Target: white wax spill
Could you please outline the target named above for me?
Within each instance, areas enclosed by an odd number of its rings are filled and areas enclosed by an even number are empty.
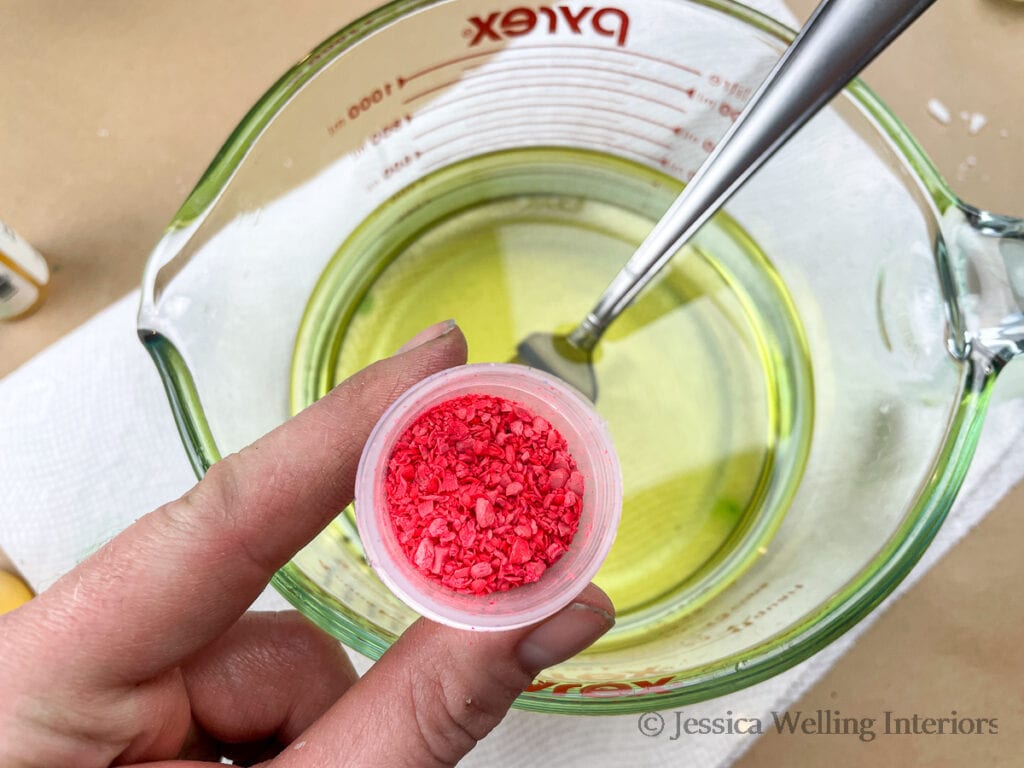
[[[980,113],[973,113],[970,117],[968,130],[971,135],[977,135],[987,123],[987,120],[986,116]]]
[[[951,115],[950,111],[942,102],[935,98],[931,98],[928,102],[927,107],[929,114],[940,123],[947,126],[951,121]]]

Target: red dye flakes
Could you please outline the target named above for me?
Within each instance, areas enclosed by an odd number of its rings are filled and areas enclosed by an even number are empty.
[[[387,506],[395,535],[409,561],[424,575],[459,593],[485,595],[537,581],[567,550],[579,526],[585,482],[561,434],[545,420],[516,403],[494,396],[468,395],[442,403],[420,416],[400,437],[390,458],[385,481]]]

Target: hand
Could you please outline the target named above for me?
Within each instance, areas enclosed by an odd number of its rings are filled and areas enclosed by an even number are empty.
[[[295,613],[244,614],[274,574],[351,500],[355,468],[368,433],[390,402],[422,377],[466,361],[463,334],[450,323],[428,328],[396,355],[357,374],[313,406],[246,449],[216,464],[187,495],[145,516],[36,599],[0,619],[0,765],[10,768],[43,766],[88,768],[149,762],[164,768],[202,765],[226,756],[246,765],[265,759],[274,767],[352,766],[453,766],[498,723],[536,673],[581,651],[611,627],[613,609],[607,597],[591,584],[571,606],[537,626],[507,633],[463,633],[419,619],[362,679],[358,679],[340,646]]]

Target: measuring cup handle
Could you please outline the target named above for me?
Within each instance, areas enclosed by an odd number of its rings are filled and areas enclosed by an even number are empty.
[[[946,294],[953,351],[960,356],[973,355],[995,373],[1012,359],[1024,354],[1024,220],[984,211],[958,201],[944,212],[938,257],[941,281]]]
[[[609,325],[685,243],[762,164],[935,0],[824,0],[733,125],[679,197],[611,284],[572,339],[590,348]]]

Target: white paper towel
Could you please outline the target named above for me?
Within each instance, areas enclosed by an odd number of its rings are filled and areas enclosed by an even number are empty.
[[[0,382],[0,544],[35,588],[42,589],[139,516],[184,492],[194,481],[155,370],[133,330],[138,295],[132,293],[103,312]],[[469,766],[536,766],[540,754],[563,765],[613,766],[617,765],[674,766],[682,762],[706,768],[729,765],[753,740],[742,736],[692,736],[674,740],[641,736],[635,716],[600,718],[551,717],[515,711],[463,764]],[[962,495],[929,552],[900,589],[905,590],[974,525],[1024,474],[1024,466],[1011,452],[1024,436],[1024,400],[995,402]],[[869,624],[869,620],[828,649],[785,674],[734,695],[686,708],[689,717],[720,717],[731,710],[737,716],[768,717],[768,712],[785,709],[830,668]],[[286,607],[280,596],[268,591],[256,604],[261,610]],[[365,670],[366,662],[357,658],[357,667]]]
[[[133,332],[138,294],[124,298],[0,382],[0,545],[36,589],[44,589],[81,559],[147,511],[183,493],[194,482],[154,367]],[[750,736],[684,736],[676,741],[642,736],[635,717],[589,718],[550,717],[514,711],[462,764],[469,766],[534,766],[542,759],[565,765],[611,766],[616,765],[668,766],[683,763],[704,767],[728,765],[754,741]],[[1024,466],[1008,452],[1024,435],[1024,400],[995,404],[976,459],[956,507],[927,555],[900,590],[905,590],[978,521],[1024,474]],[[769,718],[768,712],[785,709],[829,669],[870,623],[870,619],[818,656],[780,676],[735,695],[687,708],[688,717],[720,717],[731,711],[735,716]],[[269,591],[257,603],[258,609],[285,608],[283,599]],[[792,20],[777,0],[763,0],[751,4]],[[357,659],[357,668],[365,669],[366,661]]]

